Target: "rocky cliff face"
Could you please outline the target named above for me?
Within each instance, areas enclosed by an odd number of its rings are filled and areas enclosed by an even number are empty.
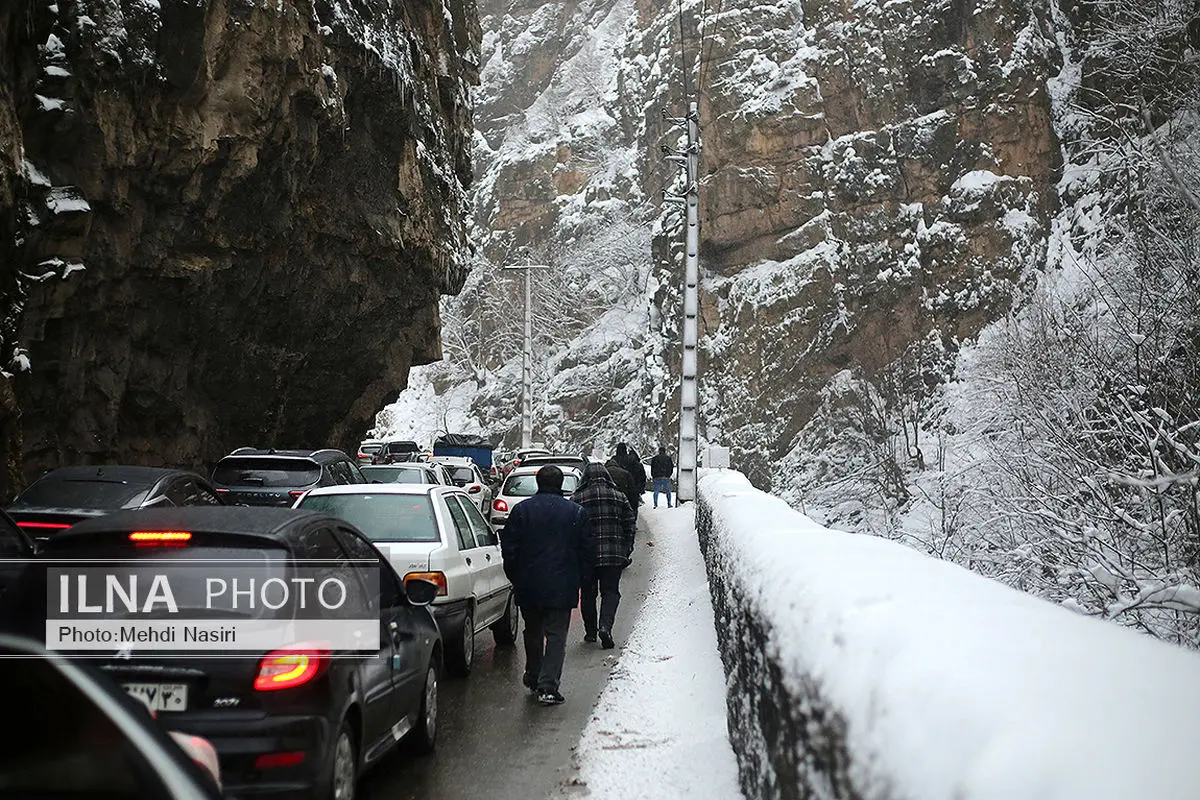
[[[405,384],[409,366],[440,357],[438,295],[459,289],[467,271],[467,187],[471,181],[469,85],[477,80],[479,33],[474,5],[467,2],[177,0],[160,4],[112,0],[65,0],[56,5],[21,3],[0,96],[0,131],[5,123],[3,89],[9,90],[24,144],[17,213],[26,296],[20,341],[29,353],[29,371],[18,375],[28,471],[65,461],[203,464],[236,446],[351,446],[384,400]]]

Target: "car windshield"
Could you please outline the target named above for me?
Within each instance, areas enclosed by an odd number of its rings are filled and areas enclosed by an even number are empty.
[[[363,453],[370,454],[377,453],[382,449],[382,445],[378,444],[364,444],[360,446],[359,451]]]
[[[380,482],[423,484],[433,483],[434,481],[428,471],[417,467],[391,466],[371,466],[361,468],[364,475],[368,480]]]
[[[467,484],[474,482],[475,478],[473,470],[468,467],[459,467],[452,470],[452,479],[457,483]]]
[[[213,483],[228,486],[280,487],[291,487],[306,486],[315,483],[320,479],[321,471],[319,465],[312,461],[306,459],[234,456],[221,459],[213,473]]]
[[[146,485],[132,485],[126,482],[95,479],[67,480],[45,478],[30,485],[13,503],[11,508],[72,508],[113,510],[140,505],[149,489]]]
[[[372,541],[389,542],[438,542],[439,535],[429,497],[424,495],[354,493],[311,495],[305,497],[299,507],[324,512],[343,519],[358,528]]]
[[[512,476],[506,482],[501,494],[512,497],[526,497],[534,495],[537,491],[536,474],[531,474]],[[578,488],[579,480],[574,474],[564,473],[563,480],[563,492],[567,494],[574,492]]]

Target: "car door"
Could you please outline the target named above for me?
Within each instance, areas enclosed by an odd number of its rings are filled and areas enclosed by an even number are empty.
[[[377,658],[364,658],[358,661],[358,672],[361,692],[365,753],[375,747],[381,738],[393,726],[393,687],[392,666],[394,651],[392,634],[381,610],[379,651]],[[296,554],[298,558],[317,559],[342,565],[342,570],[349,567],[348,558],[342,545],[338,543],[331,523],[323,521],[315,523],[304,531],[297,541]]]
[[[480,598],[480,610],[477,621],[479,628],[498,619],[504,614],[510,584],[503,570],[503,561],[498,542],[498,538],[490,525],[471,501],[460,496],[456,498],[460,503],[471,527],[476,541],[476,552],[482,555],[484,567],[487,576],[488,592],[485,598]]]
[[[481,626],[481,622],[487,611],[485,604],[491,592],[490,582],[485,554],[475,541],[475,535],[460,499],[465,500],[465,495],[458,493],[448,493],[443,497],[458,539],[459,547],[470,576],[472,587],[472,594],[476,601],[476,615],[474,628],[478,630]]]
[[[431,634],[429,628],[420,624],[417,613],[429,614],[425,611],[413,608],[405,601],[399,577],[387,558],[381,556],[378,550],[357,532],[347,527],[339,526],[335,532],[338,540],[350,558],[360,561],[371,561],[378,564],[378,588],[381,625],[381,637],[385,636],[391,641],[392,653],[389,662],[393,692],[389,730],[394,741],[403,737],[415,722],[424,685],[425,665],[422,657],[427,648]]]

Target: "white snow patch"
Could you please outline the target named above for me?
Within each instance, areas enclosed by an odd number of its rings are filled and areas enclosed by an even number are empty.
[[[652,795],[678,797],[700,797],[710,800],[741,798],[735,757],[727,734],[724,673],[717,651],[713,614],[706,574],[694,527],[694,506],[652,509],[648,503],[642,510],[662,563],[614,672],[600,698],[578,748],[581,777],[593,798],[632,798]]]

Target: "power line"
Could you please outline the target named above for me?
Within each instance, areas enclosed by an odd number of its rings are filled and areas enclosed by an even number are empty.
[[[686,105],[692,95],[689,87],[688,76],[689,71],[687,63],[686,52],[686,35],[684,23],[683,6],[684,0],[679,0],[678,11],[678,15],[680,31],[680,53],[682,77],[683,89],[683,100]]]

